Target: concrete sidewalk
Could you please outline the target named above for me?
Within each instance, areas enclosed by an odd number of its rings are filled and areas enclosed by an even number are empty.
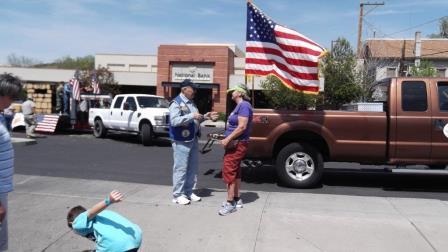
[[[15,190],[9,198],[10,251],[81,251],[95,248],[93,243],[70,232],[66,224],[66,214],[69,208],[78,204],[89,207],[101,200],[113,189],[118,189],[127,196],[124,202],[111,206],[111,208],[139,224],[143,231],[143,243],[141,251],[305,251],[448,251],[448,207],[446,202],[437,200],[345,196],[301,193],[242,192],[242,197],[245,202],[244,208],[228,216],[222,217],[216,214],[225,196],[224,189],[200,189],[198,193],[204,201],[186,206],[173,205],[170,200],[171,187],[163,186],[103,181],[15,175]]]

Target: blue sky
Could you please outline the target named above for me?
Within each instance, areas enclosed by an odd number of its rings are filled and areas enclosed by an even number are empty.
[[[156,54],[158,45],[163,44],[202,43],[235,43],[244,50],[246,4],[246,0],[0,0],[0,64],[7,64],[7,56],[12,53],[46,62],[65,56],[75,57],[98,53]],[[331,41],[341,37],[347,37],[355,46],[359,6],[359,0],[254,0],[255,4],[275,21],[298,31],[326,47],[330,47]],[[417,30],[421,30],[424,36],[438,31],[438,22],[434,22],[400,33],[396,32],[448,15],[448,0],[384,0],[385,6],[378,7],[366,16],[363,37],[372,37],[375,29],[378,38],[390,34],[392,38],[412,38]]]

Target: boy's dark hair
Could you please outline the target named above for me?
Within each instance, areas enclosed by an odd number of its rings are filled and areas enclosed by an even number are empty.
[[[68,227],[72,229],[72,224],[74,220],[75,220],[78,215],[86,211],[87,210],[83,207],[79,205],[78,205],[69,210],[68,214],[67,215],[67,223]]]
[[[17,99],[22,91],[23,86],[21,81],[19,78],[8,73],[3,73],[5,74],[0,74],[0,96],[8,96],[14,98],[12,99]]]

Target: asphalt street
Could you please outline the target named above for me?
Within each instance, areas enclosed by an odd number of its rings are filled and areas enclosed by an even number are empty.
[[[99,180],[129,182],[158,185],[171,185],[172,163],[172,152],[170,142],[166,139],[157,140],[154,146],[145,147],[140,144],[137,136],[122,134],[110,134],[104,139],[96,139],[90,134],[64,134],[60,135],[51,135],[45,138],[37,139],[37,144],[31,145],[15,145],[16,157],[16,174],[90,179]],[[367,196],[439,199],[448,200],[448,174],[444,170],[442,174],[423,174],[393,173],[384,169],[384,167],[362,166],[355,164],[326,163],[323,182],[321,186],[311,189],[299,189],[287,188],[278,184],[274,168],[270,166],[265,166],[254,168],[247,167],[243,168],[243,189],[256,191],[312,193]],[[217,144],[210,153],[200,156],[200,163],[198,179],[198,188],[203,190],[202,194],[214,188],[224,188],[220,172],[222,163],[223,149]],[[14,136],[24,138],[24,134],[15,132]]]

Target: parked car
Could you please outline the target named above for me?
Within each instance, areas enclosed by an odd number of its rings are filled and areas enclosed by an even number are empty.
[[[159,136],[167,136],[169,132],[169,103],[164,97],[152,95],[138,94],[125,94],[115,96],[110,107],[111,108],[91,108],[89,111],[89,123],[93,128],[93,133],[96,138],[104,138],[109,130],[139,133],[143,146],[151,145],[154,139]]]
[[[404,77],[387,79],[378,83],[376,87],[377,102],[381,103],[382,111],[286,111],[263,109],[255,109],[250,143],[246,158],[275,163],[279,180],[288,186],[301,188],[312,187],[319,183],[323,174],[324,162],[328,161],[339,162],[354,162],[362,164],[371,164],[408,165],[415,164],[426,165],[434,169],[444,169],[448,161],[448,78],[416,78]]]

